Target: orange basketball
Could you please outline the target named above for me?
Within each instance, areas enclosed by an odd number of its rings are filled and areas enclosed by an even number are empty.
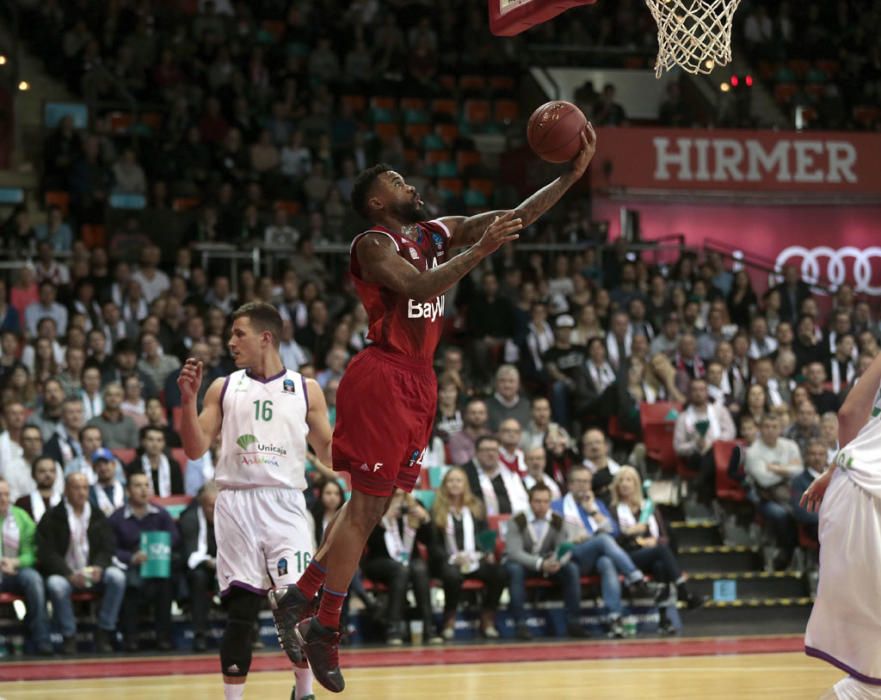
[[[545,161],[553,163],[561,163],[569,161],[575,157],[581,149],[580,135],[586,126],[587,120],[581,110],[570,102],[557,100],[545,103],[534,111],[529,120],[527,130],[528,143],[534,152]]]

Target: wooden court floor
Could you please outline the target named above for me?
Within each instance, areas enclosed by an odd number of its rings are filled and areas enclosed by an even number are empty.
[[[584,700],[588,698],[642,700],[712,700],[765,698],[779,700],[815,700],[844,674],[828,665],[798,653],[761,654],[515,663],[470,664],[369,668],[351,668],[346,674],[347,688],[340,696],[316,689],[318,700],[335,697],[347,700],[422,700],[448,698],[515,700]],[[80,700],[104,698],[126,700],[213,700],[224,697],[218,674],[198,674],[119,678],[94,678],[71,680],[0,683],[0,698],[7,700],[39,700],[45,699]],[[289,672],[254,672],[248,680],[245,698],[261,700],[288,700],[293,679]]]

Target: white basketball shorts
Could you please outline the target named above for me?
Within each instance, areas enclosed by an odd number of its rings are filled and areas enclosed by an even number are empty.
[[[251,489],[222,489],[215,504],[214,524],[217,547],[217,576],[222,596],[233,586],[264,595],[272,588],[296,583],[312,559],[312,534],[309,530],[304,496],[300,490],[282,488],[263,487]]]

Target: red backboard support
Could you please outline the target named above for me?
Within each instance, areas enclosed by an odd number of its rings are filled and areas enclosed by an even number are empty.
[[[535,25],[542,23],[575,6],[593,4],[597,0],[488,0],[490,19],[490,28],[492,33],[499,36],[512,36],[520,33]]]

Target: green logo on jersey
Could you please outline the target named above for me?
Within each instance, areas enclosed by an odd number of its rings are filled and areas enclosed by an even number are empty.
[[[250,445],[256,442],[257,440],[256,436],[249,434],[244,434],[239,437],[236,442],[242,449],[246,449]]]

